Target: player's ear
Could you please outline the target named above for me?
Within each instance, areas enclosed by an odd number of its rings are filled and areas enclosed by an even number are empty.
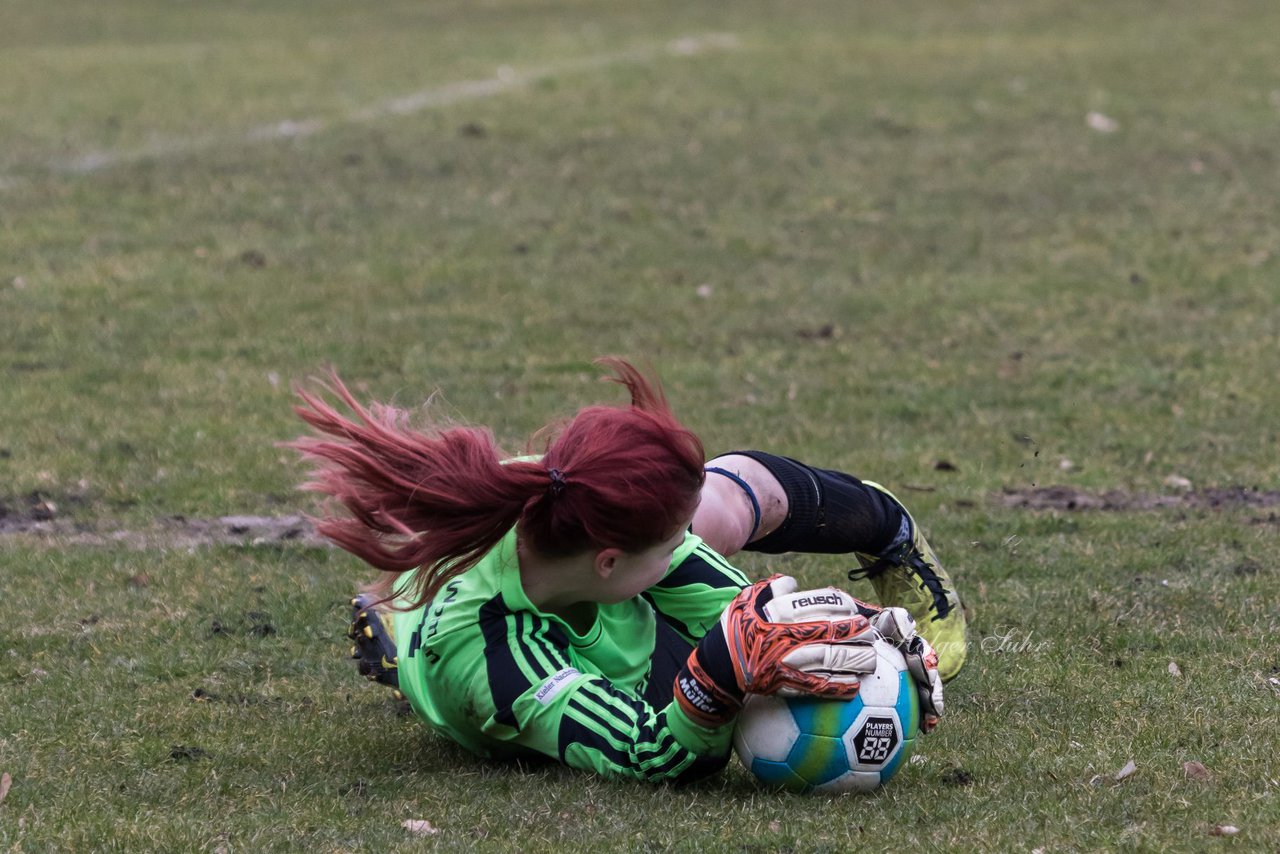
[[[596,553],[594,561],[594,570],[597,576],[603,580],[609,578],[617,566],[618,561],[623,553],[621,549],[615,548],[608,548],[600,550]]]

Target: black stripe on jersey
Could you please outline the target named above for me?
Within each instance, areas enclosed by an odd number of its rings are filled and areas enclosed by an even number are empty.
[[[745,577],[719,555],[709,548],[700,545],[669,574],[654,586],[666,589],[675,588],[698,584],[715,589],[726,588],[742,588],[746,582]]]
[[[645,740],[650,734],[640,721],[643,708],[637,708],[635,701],[619,692],[607,683],[596,683],[588,682],[581,687],[574,701],[583,711],[588,708],[585,701],[588,697],[601,709],[592,713],[598,722],[617,740],[626,743],[634,741],[638,744]],[[620,703],[626,706],[632,714],[628,714],[613,704]],[[591,696],[592,688],[600,691],[603,696]],[[611,720],[598,716],[607,714]]]
[[[716,552],[701,543],[687,556],[662,580],[651,589],[675,590],[688,587],[699,587],[716,590],[740,590],[750,582],[741,573]],[[696,631],[688,624],[674,616],[666,613],[649,591],[640,594],[660,616],[688,642],[695,643],[705,634],[701,626]]]
[[[616,747],[612,743],[571,714],[562,715],[558,736],[558,754],[560,762],[567,764],[567,750],[575,744],[600,752],[614,767],[627,768],[632,765],[629,755]],[[569,708],[594,719],[590,713],[576,709],[575,705],[571,701]]]
[[[628,743],[632,740],[625,731],[619,729],[616,724],[606,719],[599,710],[588,707],[580,698],[575,696],[568,702],[568,709],[580,716],[588,719],[597,726],[592,731],[595,739],[602,744],[608,744],[616,751],[615,742]]]
[[[636,746],[635,755],[638,762],[648,761],[668,754],[674,746],[683,752],[687,752],[676,743],[673,733],[666,731],[661,740],[657,740],[659,729],[644,722],[651,710],[635,698],[622,692],[608,682],[594,682],[583,685],[576,700],[583,701],[588,697],[609,711],[622,725],[622,729],[608,727],[612,735],[624,743],[633,742]],[[632,714],[626,715],[618,706],[626,707]],[[593,691],[600,691],[604,696],[592,696]],[[672,764],[668,761],[663,767]]]
[[[630,743],[631,738],[615,729],[594,710],[581,703],[575,696],[568,704],[568,713],[562,719],[558,739],[558,748],[560,760],[565,763],[567,749],[574,744],[597,751],[616,767],[634,769],[644,776],[658,778],[667,776],[676,768],[687,762],[693,756],[688,750],[679,745],[669,735],[666,743],[657,749],[637,750],[634,755],[616,746],[615,742]],[[643,754],[651,754],[654,759],[667,752],[674,753],[668,760],[643,768],[642,763],[650,760]],[[578,716],[595,724],[610,735],[612,739],[583,721]]]
[[[535,614],[527,614],[530,624],[528,636],[532,644],[540,650],[545,659],[552,664],[554,672],[570,665],[567,652],[570,645],[569,638],[562,627]]]
[[[679,772],[674,781],[678,783],[688,783],[700,780],[719,772],[728,764],[731,753],[726,753],[720,756],[711,756],[695,755],[694,761]]]
[[[732,585],[741,588],[747,586],[750,582],[742,571],[732,564],[722,555],[703,543],[695,548],[695,552],[714,566],[718,566],[732,581]]]
[[[534,633],[542,621],[537,616],[524,611],[515,612],[515,637],[522,654],[524,660],[533,671],[539,681],[544,681],[550,677],[554,671],[550,671],[543,665],[535,651],[527,641],[526,637],[533,639]],[[548,663],[552,663],[558,658],[554,656],[548,659]]]
[[[665,621],[666,625],[691,641],[697,636],[685,622],[663,612],[654,597],[646,590],[640,595],[654,611],[657,618],[656,622],[660,624]],[[655,640],[655,655],[658,651],[656,635]]]
[[[509,643],[508,618],[513,614],[498,594],[479,608],[478,621],[485,640],[484,652],[489,688],[496,711],[495,718],[498,722],[520,731],[520,725],[514,714],[513,707],[517,699],[533,685],[518,665]]]
[[[654,649],[651,656],[647,683],[642,693],[643,698],[651,707],[664,708],[673,698],[675,678],[688,659],[694,647],[686,637],[688,628],[682,624],[677,627],[672,625],[679,622],[659,612],[656,622]],[[686,636],[680,635],[681,630]]]

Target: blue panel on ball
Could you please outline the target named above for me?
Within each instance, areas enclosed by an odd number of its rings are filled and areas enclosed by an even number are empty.
[[[887,782],[894,776],[913,751],[919,724],[919,703],[916,686],[909,673],[899,673],[899,694],[895,707],[899,721],[903,727],[905,740],[881,770],[881,783]]]
[[[792,791],[806,791],[811,787],[795,774],[788,764],[755,758],[752,762],[750,771],[762,782],[767,785],[780,787]]]
[[[900,744],[895,752],[881,769],[880,774],[882,784],[886,782],[895,775],[905,760],[911,753],[914,742],[907,741]]]
[[[787,704],[801,732],[811,734],[839,738],[854,722],[863,709],[863,703],[859,696],[850,701],[803,697],[787,699]]]
[[[914,739],[920,723],[919,701],[915,683],[908,672],[901,672],[899,676],[899,689],[897,703],[895,704],[898,717],[904,729],[904,737],[908,739]]]
[[[836,738],[803,734],[796,741],[788,758],[788,764],[800,778],[813,785],[818,785],[834,779],[849,770],[848,760],[843,741]]]

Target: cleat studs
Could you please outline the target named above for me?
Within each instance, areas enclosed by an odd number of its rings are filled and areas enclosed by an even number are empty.
[[[398,690],[393,690],[393,695],[397,701],[402,701],[405,699],[403,693]]]
[[[361,656],[357,646],[353,645],[350,650],[350,657],[353,659],[359,659]]]
[[[372,629],[370,626],[364,626],[363,633],[366,638],[371,640],[375,637]]]

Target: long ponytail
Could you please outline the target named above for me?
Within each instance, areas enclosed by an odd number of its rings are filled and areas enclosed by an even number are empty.
[[[354,412],[354,419],[343,415],[320,395],[296,388],[301,403],[294,410],[317,434],[288,443],[315,465],[305,488],[329,496],[345,508],[348,515],[328,513],[317,522],[318,533],[389,575],[379,587],[389,595],[399,575],[418,568],[412,591],[398,591],[414,608],[430,600],[447,581],[473,566],[517,524],[530,547],[543,555],[568,555],[609,545],[634,552],[667,538],[693,514],[702,482],[703,448],[697,437],[677,422],[659,386],[621,358],[599,359],[631,393],[630,407],[593,406],[579,412],[550,442],[541,461],[506,461],[489,430],[473,427],[410,429],[406,412],[386,405],[362,406],[333,371],[321,385]]]

